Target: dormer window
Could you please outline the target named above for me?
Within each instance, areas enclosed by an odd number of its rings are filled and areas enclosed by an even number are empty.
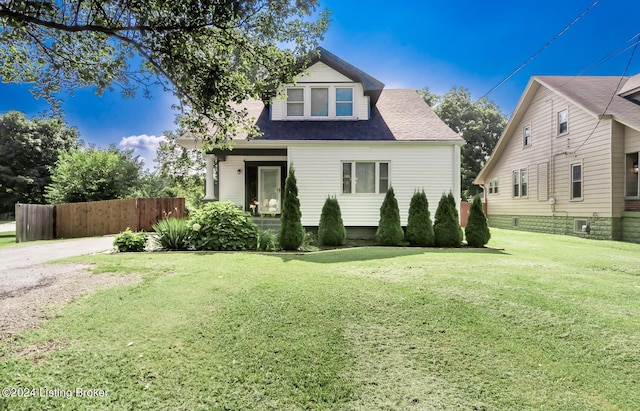
[[[294,120],[307,119],[323,120],[324,119],[353,119],[356,112],[354,87],[326,86],[318,84],[301,84],[286,89],[286,118]]]
[[[288,88],[287,91],[287,117],[300,117],[304,116],[304,89],[300,88]]]
[[[346,116],[350,117],[353,116],[353,88],[336,88],[336,116]]]

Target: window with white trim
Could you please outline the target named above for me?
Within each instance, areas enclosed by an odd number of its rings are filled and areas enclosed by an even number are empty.
[[[527,147],[531,146],[531,125],[527,125],[523,127],[523,147]]]
[[[571,164],[571,200],[578,200],[582,199],[583,193],[582,194],[583,188],[582,163]]]
[[[498,181],[496,178],[495,180],[491,180],[489,183],[489,194],[498,194],[499,186]]]
[[[640,192],[639,165],[638,161],[640,156],[638,152],[632,153],[626,153],[626,162],[625,167],[626,171],[625,176],[625,197],[638,197]]]
[[[300,117],[304,116],[304,89],[300,88],[288,88],[287,91],[287,117]]]
[[[526,168],[522,169],[516,170],[513,171],[513,191],[512,193],[513,197],[527,197],[528,193],[528,172]]]
[[[342,194],[380,193],[382,194],[386,193],[390,185],[390,171],[389,162],[385,161],[346,161],[342,163]]]
[[[353,119],[355,115],[355,106],[354,87],[343,87],[306,84],[288,88],[286,90],[286,109],[285,118],[298,120],[302,118],[320,120],[329,118],[332,119]]]
[[[560,110],[557,114],[557,135],[560,136],[568,133],[568,109]]]

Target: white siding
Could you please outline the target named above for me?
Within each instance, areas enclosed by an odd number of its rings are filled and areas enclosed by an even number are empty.
[[[307,68],[306,72],[299,76],[296,81],[298,83],[321,82],[327,83],[330,82],[352,82],[352,80],[322,62],[318,62]]]
[[[227,155],[225,161],[219,162],[219,201],[231,201],[236,204],[244,207],[245,201],[245,161],[286,161],[286,157],[269,157],[245,156]],[[236,173],[239,168],[241,170],[241,174]]]
[[[302,223],[306,226],[318,226],[322,207],[327,196],[337,196],[340,205],[345,226],[377,226],[379,219],[379,210],[386,194],[342,194],[342,161],[388,161],[390,165],[390,183],[394,189],[399,205],[402,225],[406,225],[410,200],[415,190],[424,189],[428,199],[432,219],[442,194],[451,191],[458,197],[460,176],[459,171],[459,147],[450,145],[432,145],[416,143],[380,143],[364,142],[338,144],[332,143],[302,144],[288,147],[289,159],[295,167],[302,213]]]
[[[561,214],[608,217],[612,215],[611,152],[611,120],[603,119],[599,124],[597,119],[569,101],[541,86],[536,93],[520,122],[512,127],[512,136],[503,136],[509,139],[507,145],[498,162],[486,178],[487,182],[495,179],[499,179],[499,194],[488,194],[488,214],[519,215],[544,215]],[[529,177],[528,186],[529,190],[527,198],[513,198],[512,175],[514,169],[528,169]],[[583,179],[583,199],[579,201],[571,201],[571,164],[582,163]],[[567,107],[569,113],[569,132],[563,136],[557,137],[557,112]],[[531,124],[531,146],[523,148],[522,137],[522,127]],[[548,162],[548,182],[539,182],[541,164]],[[548,197],[554,197],[556,201],[555,205],[548,204],[546,193],[538,193],[539,189],[548,189]]]

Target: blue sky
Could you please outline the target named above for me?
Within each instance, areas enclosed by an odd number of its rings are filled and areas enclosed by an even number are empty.
[[[321,45],[325,48],[385,83],[387,88],[429,88],[440,95],[454,86],[468,87],[474,100],[481,97],[550,40],[595,0],[575,0],[562,2],[555,0],[484,1],[470,0],[433,1],[427,0],[398,2],[396,7],[389,7],[389,2],[377,0],[320,0],[322,6],[332,11],[330,27]],[[636,22],[640,12],[640,0],[601,0],[594,8],[511,79],[489,95],[507,116],[511,113],[531,75],[621,75],[631,55],[629,40],[640,31]],[[107,93],[100,98],[89,89],[76,91],[75,97],[66,98],[63,108],[67,122],[78,129],[84,142],[106,147],[110,144],[136,149],[149,165],[153,159],[154,148],[165,130],[174,129],[173,96],[157,91],[150,100],[145,98],[124,99],[117,93]],[[0,84],[0,114],[14,108],[33,116],[46,109],[46,103],[33,99],[26,85]],[[640,49],[627,72],[631,75],[640,73]],[[594,67],[596,63],[609,54],[615,56]]]

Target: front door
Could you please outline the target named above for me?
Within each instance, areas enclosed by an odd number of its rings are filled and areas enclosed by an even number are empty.
[[[258,166],[258,202],[259,200],[258,211],[261,214],[272,214],[270,215],[280,214],[281,210],[281,167],[277,166]]]

